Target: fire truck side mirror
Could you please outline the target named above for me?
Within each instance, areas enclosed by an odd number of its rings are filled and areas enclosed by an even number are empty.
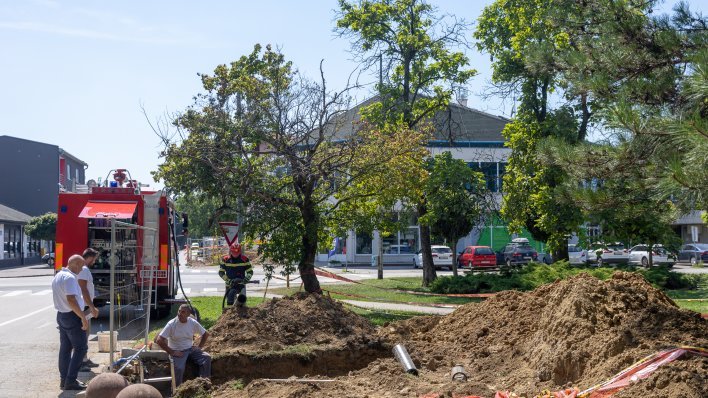
[[[183,229],[187,229],[189,225],[189,222],[187,213],[183,213],[181,214],[182,218],[182,223]]]

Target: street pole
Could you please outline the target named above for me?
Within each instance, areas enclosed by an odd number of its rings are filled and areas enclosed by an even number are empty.
[[[110,219],[111,223],[111,241],[109,262],[110,264],[110,302],[109,325],[109,348],[110,352],[109,359],[109,370],[113,371],[114,355],[114,341],[113,337],[114,329],[114,313],[115,305],[114,307],[115,295],[115,254],[116,228],[115,219]]]

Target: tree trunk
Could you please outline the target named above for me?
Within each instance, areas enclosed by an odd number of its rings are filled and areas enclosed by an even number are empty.
[[[322,293],[319,282],[314,272],[315,257],[317,252],[318,236],[317,237],[318,223],[317,214],[312,205],[308,205],[308,200],[301,209],[301,213],[303,218],[302,252],[301,259],[298,267],[305,291],[309,293]]]
[[[560,249],[556,250],[551,253],[553,262],[563,260],[569,261],[568,245],[566,244],[560,247]]]
[[[422,286],[425,287],[429,286],[437,277],[433,260],[431,246],[431,236],[430,227],[420,223],[420,235],[422,259],[423,277]],[[427,208],[425,203],[418,204],[417,209],[419,220],[422,215],[427,214]]]
[[[458,266],[456,248],[456,244],[459,239],[458,237],[450,236],[446,238],[450,241],[447,243],[451,246],[452,252],[452,268],[453,274],[456,278],[458,275]]]
[[[377,256],[377,279],[381,280],[382,278],[383,280],[383,240],[381,232],[379,230],[377,241],[378,241]]]
[[[420,225],[421,250],[423,259],[423,277],[422,286],[425,287],[429,286],[437,277],[433,261],[431,247],[430,228],[426,225]]]

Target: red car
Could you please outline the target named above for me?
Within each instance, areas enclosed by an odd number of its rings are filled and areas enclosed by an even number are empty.
[[[486,267],[495,267],[497,264],[497,260],[496,255],[492,249],[488,246],[469,246],[459,255],[458,262],[461,268]]]

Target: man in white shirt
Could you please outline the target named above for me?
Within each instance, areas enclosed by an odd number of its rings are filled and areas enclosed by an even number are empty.
[[[85,384],[77,380],[79,368],[88,348],[86,334],[88,323],[83,313],[84,302],[77,279],[77,275],[84,264],[84,258],[80,255],[72,255],[69,259],[66,267],[61,269],[55,276],[52,282],[52,287],[54,306],[57,311],[57,322],[59,326],[60,340],[59,360],[60,388],[64,390],[82,390],[86,388]]]
[[[79,286],[81,290],[82,296],[85,303],[83,310],[87,316],[87,320],[89,321],[89,327],[86,332],[87,340],[90,334],[90,317],[96,318],[98,315],[98,310],[94,305],[93,300],[95,297],[95,289],[93,281],[93,277],[90,269],[96,261],[99,253],[95,250],[91,248],[86,248],[81,256],[85,259],[85,263],[77,277]],[[83,360],[81,371],[89,371],[91,367],[99,366],[88,359],[87,353]],[[89,312],[91,316],[89,317]]]
[[[155,339],[155,342],[172,357],[174,364],[175,382],[178,387],[182,382],[187,360],[191,360],[199,366],[199,376],[206,378],[211,377],[211,358],[209,354],[201,350],[207,341],[209,334],[191,315],[191,307],[187,304],[182,304],[179,308],[177,317],[169,321],[167,324]],[[201,335],[198,344],[194,345],[194,335]]]

